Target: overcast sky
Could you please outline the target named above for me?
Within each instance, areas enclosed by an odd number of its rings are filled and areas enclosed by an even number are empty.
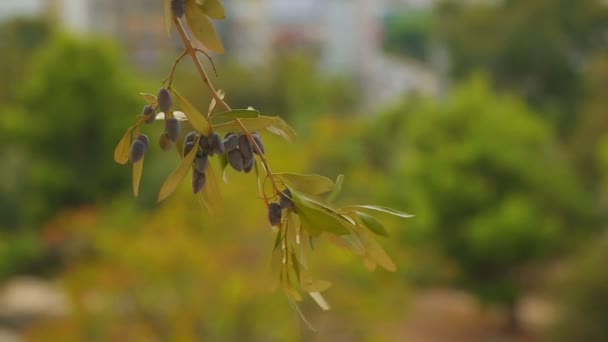
[[[44,1],[48,0],[0,0],[0,18],[4,18],[9,16],[24,15],[33,15],[41,13]]]

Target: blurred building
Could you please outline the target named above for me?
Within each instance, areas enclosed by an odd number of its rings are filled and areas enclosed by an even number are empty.
[[[151,67],[157,65],[161,56],[166,53],[173,44],[167,38],[164,28],[163,10],[162,1],[156,0],[47,0],[49,13],[67,30],[78,33],[107,35],[120,41],[132,60],[142,67]]]
[[[383,52],[383,41],[382,22],[383,16],[397,9],[430,10],[435,0],[252,0],[226,2],[229,17],[225,25],[224,35],[230,54],[239,59],[241,63],[253,66],[268,63],[277,52],[286,50],[291,51],[299,48],[318,57],[320,69],[325,73],[335,75],[348,75],[361,82],[368,101],[393,101],[397,98],[411,92],[433,95],[437,93],[438,83],[432,72],[421,63],[412,63],[406,60],[390,59]]]

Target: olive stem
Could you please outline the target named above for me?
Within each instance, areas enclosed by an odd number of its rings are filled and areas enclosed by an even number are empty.
[[[174,16],[173,19],[174,23],[177,28],[180,37],[185,46],[185,50],[184,53],[190,55],[202,79],[208,90],[217,103],[223,106],[226,110],[230,111],[231,107],[221,98],[211,82],[197,54],[197,52],[202,50],[195,48],[179,18]],[[237,117],[235,121],[251,143],[256,151],[261,161],[268,176],[271,180],[275,195],[280,193],[274,179],[274,176],[264,154],[253,138],[251,133]]]

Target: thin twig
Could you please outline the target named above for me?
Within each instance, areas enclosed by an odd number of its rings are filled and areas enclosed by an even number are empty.
[[[167,88],[171,88],[171,87],[176,69],[177,66],[183,58],[184,57],[187,55],[187,50],[184,50],[178,57],[175,61],[172,67],[169,77],[162,82],[164,83],[168,81]]]
[[[185,52],[190,55],[202,79],[208,90],[217,103],[222,105],[226,110],[230,111],[231,107],[221,98],[211,82],[197,54],[198,49],[194,47],[183,25],[179,19],[173,16],[174,23],[177,28],[179,35],[185,46]],[[244,133],[252,144],[254,148],[258,153],[260,160],[264,166],[266,172],[272,181],[272,185],[276,194],[280,193],[274,179],[274,176],[269,166],[264,154],[253,138],[251,133],[244,125],[240,119],[235,118],[235,121],[240,128]]]
[[[211,56],[204,51],[205,50],[199,49],[197,47],[196,51],[199,52],[203,53],[208,59],[213,69],[215,76],[218,77],[218,73],[214,62]]]

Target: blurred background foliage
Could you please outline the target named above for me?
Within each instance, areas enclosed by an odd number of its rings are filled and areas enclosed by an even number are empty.
[[[319,333],[310,332],[282,294],[271,291],[274,275],[268,267],[274,237],[267,224],[263,204],[257,199],[253,177],[229,172],[230,183],[222,186],[226,212],[211,219],[185,186],[165,204],[156,204],[157,189],[179,159],[175,154],[162,154],[156,143],[147,157],[140,198],[130,195],[130,170],[112,163],[113,147],[144,105],[138,92],[157,92],[177,52],[172,49],[161,56],[161,68],[141,70],[128,61],[124,47],[104,37],[67,35],[45,19],[8,19],[0,22],[0,142],[0,278],[7,283],[19,275],[34,275],[59,286],[66,299],[67,314],[36,319],[19,332],[31,340],[288,340],[335,341],[460,340],[452,336],[433,339],[419,331],[443,330],[450,319],[418,307],[434,289],[450,289],[473,297],[481,315],[471,319],[473,326],[492,331],[459,339],[470,341],[499,336],[522,340],[602,341],[608,339],[607,283],[602,263],[606,260],[605,230],[608,187],[608,102],[607,6],[599,1],[511,0],[489,5],[440,0],[431,10],[395,11],[383,18],[383,53],[434,69],[447,91],[432,97],[408,92],[389,102],[365,102],[368,85],[355,75],[326,73],[319,67],[317,50],[279,48],[271,63],[253,68],[229,57],[217,58],[217,86],[225,90],[232,107],[254,107],[269,115],[281,115],[298,130],[300,140],[291,146],[270,135],[264,136],[270,162],[275,170],[323,174],[333,179],[343,172],[347,179],[339,203],[379,203],[417,215],[407,222],[386,218],[391,237],[381,241],[400,267],[397,273],[368,272],[353,255],[320,243],[312,259],[313,272],[335,284],[326,295],[334,310],[324,313],[307,299],[300,307]],[[177,68],[175,87],[201,109],[208,106],[209,97],[189,62]],[[541,300],[550,312],[538,327],[531,323],[523,308],[530,298]],[[435,70],[438,50],[449,55],[448,74]],[[154,143],[162,128],[144,126]],[[448,311],[451,302],[443,300],[437,311]],[[488,323],[498,311],[498,325]]]

